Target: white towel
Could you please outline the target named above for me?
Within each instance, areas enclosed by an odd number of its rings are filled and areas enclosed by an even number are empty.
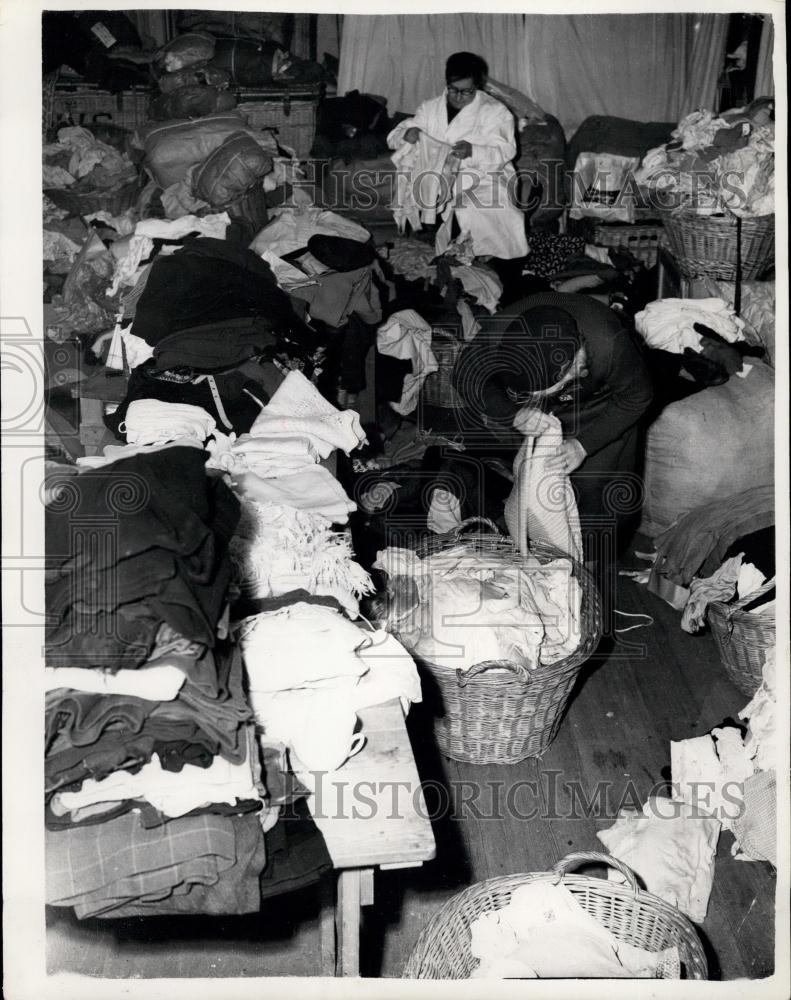
[[[169,442],[181,437],[192,438],[203,443],[216,429],[216,423],[213,417],[202,407],[186,404],[170,403],[154,399],[146,398],[132,401],[129,405],[125,419],[119,426],[120,433],[125,433],[128,444],[139,445],[159,444]]]
[[[431,347],[432,335],[432,328],[416,311],[409,309],[395,312],[377,331],[377,347],[380,353],[411,362],[413,371],[404,377],[401,400],[390,404],[398,414],[405,415],[415,410],[422,386],[429,374],[437,371],[439,366]]]
[[[563,440],[562,426],[556,417],[526,407],[518,412],[513,425],[525,435],[525,440],[514,462],[514,485],[505,505],[504,516],[510,535],[519,545],[523,555],[529,553],[529,542],[544,542],[581,561],[582,551],[580,521],[572,486],[566,472],[547,470],[545,461],[555,455]]]

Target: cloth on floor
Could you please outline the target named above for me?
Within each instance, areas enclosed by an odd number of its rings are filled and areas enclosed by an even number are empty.
[[[418,240],[401,237],[393,240],[392,245],[386,252],[386,258],[394,273],[412,281],[434,277],[436,272],[432,264],[436,256],[433,246]]]
[[[748,490],[728,496],[696,509],[683,516],[672,526],[655,539],[657,555],[653,571],[682,586],[688,586],[694,576],[709,576],[722,564],[730,546],[748,532],[774,526],[775,520],[774,487],[770,485],[757,485]]]
[[[266,835],[267,864],[260,878],[260,897],[265,900],[315,884],[332,870],[332,863],[324,839],[310,814],[304,799],[299,799],[283,812],[280,819]]]
[[[681,741],[671,741],[671,773],[674,799],[685,803],[700,815],[708,815],[720,820],[724,829],[730,830],[742,807],[744,781],[753,773],[753,765],[743,744],[740,730],[731,726],[714,729],[711,734]]]
[[[186,680],[186,674],[175,665],[152,662],[135,670],[122,669],[113,674],[106,671],[76,667],[56,668],[45,668],[45,692],[64,688],[101,694],[131,695],[153,701],[169,701],[174,699]]]
[[[777,760],[776,705],[776,648],[770,647],[766,653],[762,673],[762,682],[752,699],[739,714],[740,718],[748,719],[748,731],[745,744],[758,769],[764,771],[775,769]]]
[[[194,233],[215,239],[224,240],[227,234],[227,228],[232,223],[227,211],[203,216],[187,215],[180,218],[171,220],[150,218],[139,221],[135,228],[135,235],[143,236],[154,239],[177,240]]]
[[[458,528],[463,520],[461,509],[461,501],[453,492],[440,488],[435,488],[431,494],[431,499],[426,519],[426,527],[435,534],[444,534]]]
[[[405,377],[400,401],[390,404],[395,411],[403,415],[410,413],[416,408],[422,385],[429,374],[438,370],[438,364],[431,349],[432,327],[416,312],[412,309],[395,312],[377,330],[377,348],[380,353],[401,359],[411,361],[413,371]]]
[[[383,276],[377,263],[352,270],[327,271],[314,275],[312,281],[293,286],[289,293],[295,298],[307,302],[311,319],[320,321],[334,328],[339,328],[345,325],[352,315],[356,315],[365,323],[379,323],[382,318],[382,306],[379,291],[374,280],[374,273],[383,280]]]
[[[404,578],[417,589],[415,600],[399,611],[398,620],[389,620],[387,630],[395,632],[409,651],[421,658],[463,670],[481,661],[510,659],[531,669],[539,664],[554,662],[573,652],[579,645],[581,592],[569,560],[559,559],[544,565],[530,556],[518,567],[494,553],[475,555],[462,546],[421,558],[409,550],[390,548],[379,552],[374,566],[387,574],[389,587],[398,585],[398,576]]]
[[[736,840],[733,850],[737,860],[765,860],[777,868],[777,789],[776,772],[772,770],[756,772],[745,780],[743,793],[744,807],[739,817],[734,820],[733,829]]]
[[[650,951],[622,942],[578,903],[574,895],[562,884],[554,885],[545,881],[535,881],[516,887],[505,906],[479,914],[470,924],[471,954],[480,961],[471,978],[680,978],[678,949],[674,947],[660,951]]]
[[[356,562],[347,534],[332,530],[332,521],[318,515],[272,504],[261,504],[244,499],[242,503],[242,516],[236,535],[231,543],[231,557],[234,562],[243,596],[250,598],[276,597],[301,589],[307,594],[328,595],[336,598],[351,618],[356,618],[359,610],[358,600],[373,589],[370,575]]]
[[[193,885],[211,885],[237,861],[234,828],[231,818],[208,815],[178,819],[152,830],[143,828],[133,812],[102,823],[46,833],[46,902],[52,905],[73,906],[79,919],[106,914],[122,905],[155,899],[179,889],[185,892]]]
[[[703,324],[728,342],[733,343],[744,339],[744,322],[722,298],[696,299],[678,299],[668,298],[649,303],[647,307],[635,315],[635,326],[649,347],[681,354],[688,348],[694,351],[701,351],[702,334],[695,328],[695,324]]]
[[[498,306],[503,290],[502,282],[495,272],[490,268],[483,265],[451,266],[450,271],[452,277],[460,281],[465,293],[469,294],[476,302],[486,308],[490,314],[494,314]]]
[[[267,250],[279,257],[283,257],[298,250],[306,248],[311,237],[316,235],[337,236],[364,243],[371,239],[370,233],[360,225],[333,212],[310,206],[290,207],[273,210],[271,214],[276,215],[275,219],[259,232],[250,245],[250,249],[260,255]]]
[[[546,462],[556,454],[563,441],[563,431],[559,420],[550,414],[524,407],[514,418],[514,427],[526,437],[514,461],[514,487],[505,505],[504,516],[510,535],[517,543],[523,555],[528,555],[531,541],[548,544],[580,562],[582,557],[582,546],[579,516],[572,486],[568,475],[563,472],[547,469]]]
[[[681,626],[685,631],[694,634],[700,631],[705,625],[708,605],[714,601],[729,602],[734,596],[742,567],[742,554],[725,561],[719,569],[709,577],[703,578],[694,577],[689,586],[689,596],[682,615]]]
[[[321,396],[315,386],[299,371],[291,371],[256,419],[250,430],[251,437],[271,438],[299,436],[307,438],[322,458],[326,458],[336,449],[342,449],[347,455],[365,440],[365,434],[360,423],[359,415],[353,410],[340,411]]]
[[[584,238],[562,234],[555,234],[538,231],[532,231],[530,235],[530,250],[525,261],[525,271],[544,277],[551,277],[564,269],[569,258],[585,251],[586,244]]]
[[[684,913],[698,924],[705,919],[714,876],[714,861],[721,824],[719,819],[703,815],[697,810],[685,804],[654,796],[644,803],[642,814],[624,810],[611,828],[597,832],[597,836],[612,855],[625,863],[641,878],[647,889]],[[623,876],[610,869],[607,877],[615,881],[623,881]]]

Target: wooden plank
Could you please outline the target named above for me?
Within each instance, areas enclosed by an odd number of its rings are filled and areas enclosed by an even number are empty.
[[[374,871],[371,867],[360,870],[360,906],[372,906],[374,903]]]
[[[339,945],[339,970],[341,976],[359,976],[360,968],[359,960],[360,938],[360,893],[361,873],[359,869],[344,869],[338,875],[338,905],[337,909]]]
[[[321,974],[326,977],[333,977],[336,973],[336,963],[337,959],[335,917],[335,876],[331,872],[331,877],[324,878],[320,887],[319,942],[319,947],[321,959]]]

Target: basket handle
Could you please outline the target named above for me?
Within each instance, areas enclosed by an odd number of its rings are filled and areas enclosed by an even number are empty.
[[[515,674],[523,684],[527,685],[531,678],[530,672],[524,665],[506,660],[500,661],[486,661],[476,664],[465,671],[458,667],[456,673],[458,686],[464,688],[470,680],[491,669],[505,669]]]
[[[748,604],[756,600],[776,587],[776,576],[769,579],[761,587],[735,602],[724,605],[726,612],[726,617],[730,623],[732,617],[734,613],[740,610]]]
[[[625,876],[630,887],[636,896],[640,890],[636,875],[631,869],[618,859],[607,854],[592,851],[590,852],[575,852],[568,855],[556,863],[552,870],[557,876],[556,884],[560,882],[562,878],[568,871],[589,863],[602,864],[615,869]]]
[[[464,530],[474,524],[482,524],[489,528],[497,535],[501,534],[496,524],[488,518],[475,516],[477,517],[470,517],[462,521],[453,531],[453,535],[458,538]]]

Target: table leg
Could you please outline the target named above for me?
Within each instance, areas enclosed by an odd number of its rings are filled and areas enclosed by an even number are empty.
[[[322,881],[320,888],[319,938],[321,975],[325,977],[334,977],[336,973],[335,904],[335,877],[334,872],[330,872]]]
[[[344,869],[339,872],[338,883],[338,899],[337,912],[339,947],[339,975],[359,977],[360,928],[361,904],[361,871],[357,869]]]

